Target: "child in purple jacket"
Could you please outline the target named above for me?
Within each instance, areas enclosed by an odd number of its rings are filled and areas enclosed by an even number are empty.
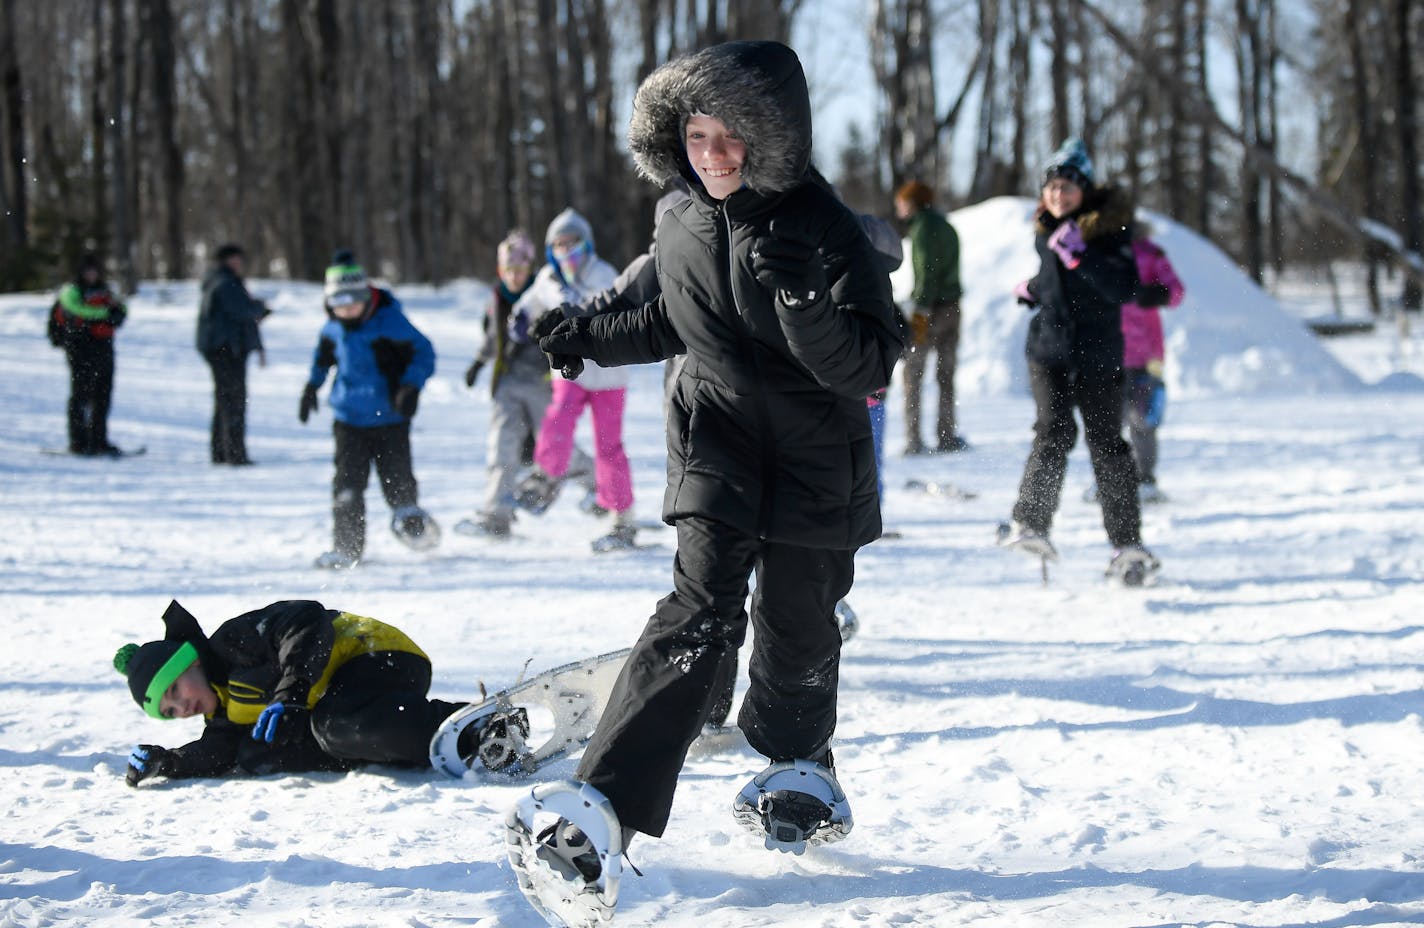
[[[1160,308],[1176,308],[1182,302],[1185,290],[1164,251],[1149,239],[1150,227],[1138,220],[1134,225],[1132,246],[1140,280],[1132,302],[1122,305],[1121,324],[1124,341],[1124,416],[1139,477],[1139,498],[1143,503],[1163,502],[1165,497],[1156,485],[1157,440],[1156,431],[1163,418],[1166,396],[1163,378],[1164,342]]]

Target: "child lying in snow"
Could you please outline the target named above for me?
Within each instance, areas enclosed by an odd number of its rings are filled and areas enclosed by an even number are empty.
[[[203,715],[207,722],[201,738],[177,748],[138,744],[130,756],[126,780],[131,787],[155,775],[173,778],[212,776],[238,771],[254,774],[349,769],[363,762],[427,766],[431,737],[442,721],[466,704],[427,698],[432,666],[426,654],[399,629],[371,618],[329,609],[315,601],[281,601],[226,621],[209,637],[191,614],[174,600],[163,615],[166,632],[163,640],[124,645],[115,656],[115,667],[126,676],[134,699],[153,718],[174,719]],[[472,757],[487,726],[472,725],[461,735],[460,756]]]

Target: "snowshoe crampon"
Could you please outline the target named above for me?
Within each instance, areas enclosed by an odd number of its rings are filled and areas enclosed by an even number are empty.
[[[456,755],[460,766],[470,770],[477,764],[492,772],[515,774],[521,772],[523,759],[528,751],[527,740],[530,730],[527,710],[521,707],[505,707],[495,704],[485,706],[486,711],[472,715],[459,729],[456,741]],[[439,767],[454,766],[445,757],[432,762]]]
[[[1018,551],[1045,561],[1058,561],[1058,553],[1050,541],[1047,534],[1027,527],[1016,521],[999,523],[996,533],[997,544],[1006,549]]]
[[[842,644],[850,641],[858,631],[859,626],[858,617],[847,601],[843,599],[838,601],[834,609],[834,616],[836,620]]]
[[[541,515],[551,506],[558,496],[562,481],[554,479],[540,470],[534,469],[516,486],[515,501],[517,506],[535,515]]]
[[[439,527],[431,516],[418,506],[405,506],[395,511],[392,518],[391,529],[398,540],[413,550],[422,551],[430,550],[438,545],[441,535]]]
[[[622,868],[623,841],[620,823],[607,798],[592,786],[570,780],[535,786],[508,811],[505,824],[507,855],[522,893],[550,925],[572,928],[599,928],[611,921],[616,907]],[[569,834],[577,835],[578,840],[570,841]]]
[[[1139,587],[1152,583],[1160,569],[1160,561],[1146,549],[1140,545],[1124,547],[1115,552],[1105,572],[1106,577],[1128,587]]]
[[[808,847],[829,844],[843,839],[853,827],[853,818],[845,795],[831,770],[811,761],[796,760],[772,764],[743,788],[734,801],[733,815],[751,833],[763,836],[766,848],[799,855]]]

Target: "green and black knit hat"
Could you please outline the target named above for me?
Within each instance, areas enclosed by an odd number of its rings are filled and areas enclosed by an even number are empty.
[[[190,641],[162,640],[139,645],[130,643],[120,648],[113,659],[117,671],[126,676],[134,700],[151,717],[162,719],[160,704],[163,695],[176,679],[199,658],[198,651]]]

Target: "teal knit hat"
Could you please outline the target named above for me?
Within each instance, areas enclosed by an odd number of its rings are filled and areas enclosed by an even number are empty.
[[[1077,137],[1071,137],[1064,141],[1048,160],[1045,169],[1044,183],[1060,177],[1069,180],[1086,191],[1094,186],[1094,170],[1092,161],[1082,140]]]

